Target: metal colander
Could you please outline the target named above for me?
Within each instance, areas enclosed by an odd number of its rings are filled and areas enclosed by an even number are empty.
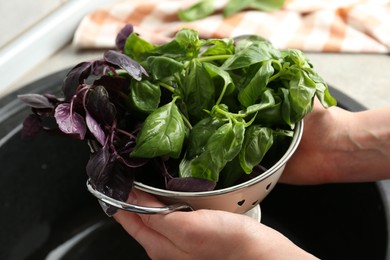
[[[131,204],[115,200],[101,193],[92,187],[88,181],[87,186],[89,191],[100,200],[112,206],[125,210],[138,213],[149,214],[155,214],[160,213],[164,214],[178,210],[190,210],[205,209],[222,210],[231,212],[244,214],[256,206],[269,194],[276,184],[282,173],[288,160],[294,153],[301,139],[303,131],[303,121],[301,120],[296,125],[293,136],[292,141],[284,155],[270,168],[260,175],[252,179],[237,185],[222,189],[200,192],[183,192],[166,190],[153,187],[140,182],[134,181],[135,188],[156,196],[161,201],[169,206],[157,208]]]

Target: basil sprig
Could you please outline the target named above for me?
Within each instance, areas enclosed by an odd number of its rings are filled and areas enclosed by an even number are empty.
[[[176,178],[203,179],[217,183],[226,172],[235,176],[223,176],[223,185],[229,186],[239,179],[242,173],[251,173],[255,167],[261,163],[268,150],[275,145],[280,138],[274,138],[281,135],[291,136],[296,122],[300,120],[312,110],[313,99],[317,96],[324,107],[334,106],[336,102],[329,92],[326,84],[315,71],[302,52],[295,50],[279,50],[260,37],[245,37],[236,42],[232,39],[200,39],[196,30],[184,29],[177,33],[175,38],[166,44],[154,45],[133,32],[127,39],[124,50],[125,54],[142,65],[149,76],[144,76],[141,81],[131,81],[129,100],[131,109],[148,114],[136,139],[136,144],[129,156],[144,158],[169,157],[181,160]],[[228,165],[236,165],[228,170],[224,167]],[[162,92],[171,93],[163,97]]]

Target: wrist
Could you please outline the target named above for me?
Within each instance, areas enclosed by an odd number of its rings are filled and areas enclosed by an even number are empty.
[[[318,259],[318,258],[302,249],[296,245],[290,240],[282,234],[275,230],[268,227],[264,225],[260,224],[260,229],[256,233],[256,238],[248,250],[249,254],[246,255],[245,259],[294,259],[305,260],[303,259],[311,260]],[[255,244],[262,245],[260,246],[252,246]]]
[[[340,123],[345,125],[336,129],[341,129],[337,134],[338,138],[334,143],[338,148],[335,154],[334,159],[337,175],[335,181],[342,182],[352,182],[373,181],[388,178],[389,173],[387,167],[390,157],[390,124],[385,122],[390,122],[390,112],[389,108],[382,108],[384,109],[369,110],[361,112],[351,113]]]

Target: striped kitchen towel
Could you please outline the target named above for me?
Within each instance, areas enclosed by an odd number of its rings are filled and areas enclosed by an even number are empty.
[[[256,10],[245,10],[228,17],[223,17],[222,13],[218,11],[203,19],[191,22],[185,22],[178,19],[178,10],[186,8],[198,1],[168,0],[124,0],[114,2],[90,13],[82,20],[75,33],[73,41],[74,45],[80,48],[114,48],[116,35],[123,26],[129,23],[133,25],[136,32],[146,39],[156,44],[165,42],[174,36],[177,31],[182,28],[191,28],[197,30],[202,38],[209,38],[232,37],[244,34],[258,34],[268,39],[279,49],[293,48],[311,52],[339,52],[362,53],[389,53],[390,47],[390,1],[378,0],[287,0],[280,10],[272,12],[264,12]],[[221,10],[227,1],[217,1],[218,7]]]

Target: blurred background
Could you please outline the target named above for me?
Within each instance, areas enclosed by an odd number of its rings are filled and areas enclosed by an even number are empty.
[[[64,0],[38,0],[33,2],[29,2],[21,0],[16,0],[12,1],[3,1],[0,5],[0,14],[2,18],[2,24],[1,22],[0,27],[2,34],[0,41],[0,47],[3,47],[16,38],[21,34],[30,28],[38,22],[54,11],[62,5],[68,1]]]
[[[60,58],[59,62],[51,60],[62,54],[62,50],[70,44],[74,33],[82,18],[88,13],[100,6],[115,1],[109,0],[41,0],[33,1],[15,0],[13,1],[0,1],[0,17],[2,17],[0,24],[0,75],[2,75],[0,81],[0,95],[2,96],[9,93],[25,84],[38,78],[74,64],[79,60],[85,59],[84,53],[78,53],[74,50]]]

